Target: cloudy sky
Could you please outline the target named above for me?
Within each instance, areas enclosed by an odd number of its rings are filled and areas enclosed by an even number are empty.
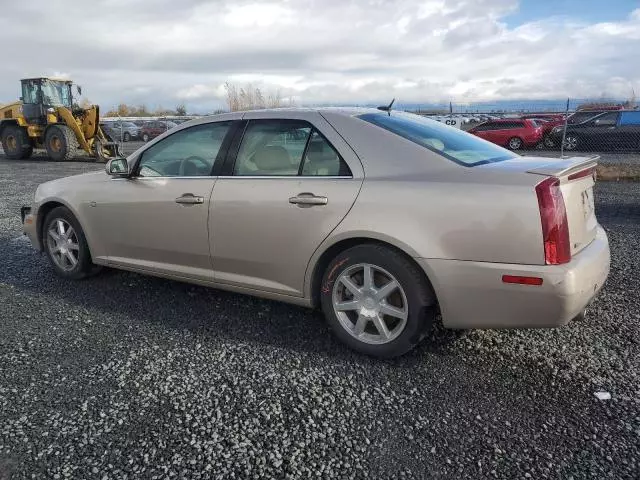
[[[86,96],[104,109],[120,102],[170,107],[185,102],[190,112],[207,112],[224,106],[224,82],[240,84],[251,82],[267,90],[280,89],[284,96],[293,96],[299,104],[330,103],[376,103],[395,97],[403,103],[445,101],[465,102],[502,99],[533,99],[607,97],[628,98],[633,88],[640,94],[640,0],[204,0],[34,0],[3,2],[0,18],[0,39],[6,50],[0,76],[0,103],[17,98],[21,77],[60,74],[67,75],[82,85]]]

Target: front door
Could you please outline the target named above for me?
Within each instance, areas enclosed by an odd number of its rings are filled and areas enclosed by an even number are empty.
[[[109,264],[188,278],[212,280],[213,276],[211,263],[208,228],[209,202],[216,179],[212,174],[214,162],[219,154],[223,155],[221,146],[231,127],[231,122],[219,122],[202,124],[177,131],[143,152],[134,169],[134,175],[129,179],[113,179],[103,192],[96,192],[95,208],[91,209],[91,228],[98,233],[105,248]]]
[[[345,216],[354,203],[363,180],[363,171],[359,160],[344,141],[318,112],[261,113],[245,114],[247,122],[241,142],[234,140],[231,149],[233,154],[228,165],[213,189],[209,227],[212,243],[216,282],[299,297],[303,296],[305,271],[314,251]]]

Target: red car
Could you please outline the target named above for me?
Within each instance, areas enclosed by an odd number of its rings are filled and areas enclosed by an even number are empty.
[[[145,143],[152,139],[164,133],[177,125],[175,123],[168,121],[150,121],[143,124],[140,131],[140,136]]]
[[[513,118],[514,119],[507,118],[489,121],[472,128],[468,132],[496,144],[515,150],[528,147],[534,147],[543,140],[543,129],[535,120],[531,119]]]
[[[543,142],[545,147],[549,148],[553,148],[555,144],[550,134],[553,129],[557,126],[564,125],[565,119],[565,115],[561,114],[526,114],[528,115],[523,115],[519,118],[526,119],[533,119],[538,125],[542,127],[543,133]]]

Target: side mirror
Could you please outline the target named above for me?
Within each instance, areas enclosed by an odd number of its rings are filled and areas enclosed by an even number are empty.
[[[108,175],[115,177],[125,177],[129,175],[129,168],[127,160],[124,158],[114,158],[109,160],[105,166],[105,170]]]
[[[78,94],[78,95],[82,95],[82,87],[80,85],[76,85],[76,90]]]

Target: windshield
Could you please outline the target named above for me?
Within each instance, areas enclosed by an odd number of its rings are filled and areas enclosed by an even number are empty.
[[[427,119],[420,116],[401,112],[394,112],[390,115],[382,112],[364,114],[357,117],[361,119],[392,132],[445,157],[461,165],[470,167],[483,164],[516,158],[515,154],[503,148],[455,128],[447,126],[439,122]]]
[[[56,106],[64,106],[70,108],[72,103],[70,84],[64,82],[48,80],[43,80],[41,86],[43,97],[43,102],[45,105]]]

